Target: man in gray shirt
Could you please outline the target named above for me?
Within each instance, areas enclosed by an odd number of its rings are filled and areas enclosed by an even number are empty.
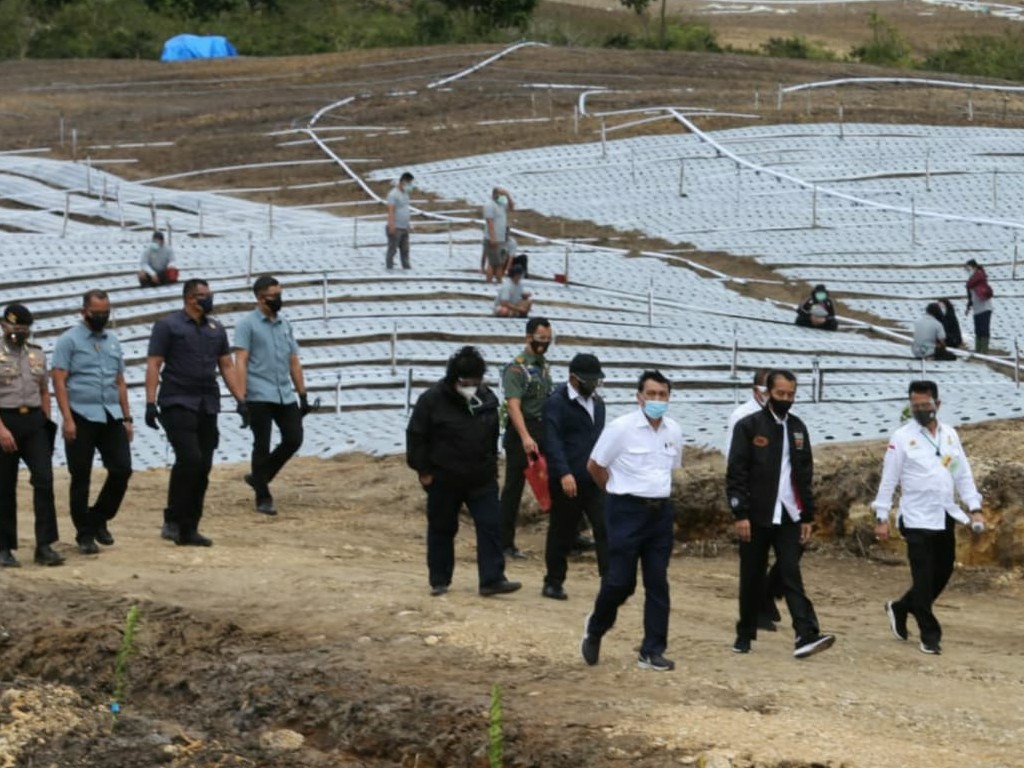
[[[409,194],[414,186],[414,176],[410,173],[405,171],[400,178],[399,182],[391,189],[386,198],[386,203],[388,211],[388,218],[386,230],[387,237],[386,268],[389,270],[393,269],[395,251],[399,252],[403,269],[410,269],[409,248],[410,213],[410,203]]]
[[[945,348],[946,333],[941,320],[942,315],[940,306],[933,302],[926,307],[925,314],[914,323],[914,337],[912,345],[912,354],[917,358],[943,360],[955,360],[956,356]]]
[[[481,267],[487,282],[501,282],[509,261],[506,245],[508,237],[508,212],[514,210],[514,203],[508,191],[500,187],[494,187],[490,199],[484,206],[483,250],[481,260]]]
[[[154,232],[151,243],[142,254],[138,276],[140,287],[149,287],[176,283],[178,279],[178,270],[174,264],[174,255],[172,249],[164,245],[164,235],[160,232]]]
[[[523,290],[522,281],[524,271],[521,265],[515,264],[510,267],[507,280],[501,286],[495,300],[494,315],[500,317],[527,317],[532,306],[532,294]]]

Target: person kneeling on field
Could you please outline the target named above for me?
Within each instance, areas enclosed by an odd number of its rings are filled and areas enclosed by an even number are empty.
[[[522,283],[524,271],[522,266],[515,264],[509,269],[508,277],[499,290],[495,300],[494,311],[495,316],[502,317],[527,317],[532,305],[532,294],[523,290]]]

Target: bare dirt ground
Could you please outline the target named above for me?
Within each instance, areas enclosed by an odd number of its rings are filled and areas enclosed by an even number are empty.
[[[674,600],[670,654],[680,665],[671,675],[642,672],[633,663],[640,630],[640,600],[630,601],[592,670],[576,656],[581,625],[597,587],[595,563],[585,557],[571,566],[567,604],[540,598],[544,521],[528,514],[521,541],[533,556],[508,568],[526,587],[513,597],[477,597],[469,523],[460,535],[457,579],[448,597],[429,598],[425,580],[423,497],[402,460],[354,456],[293,462],[277,483],[278,519],[256,515],[239,466],[215,468],[203,530],[217,541],[211,550],[180,549],[156,537],[168,478],[163,470],[136,474],[114,532],[118,543],[95,559],[79,556],[65,543],[68,566],[49,570],[31,566],[31,516],[21,512],[23,569],[0,573],[9,641],[0,648],[0,766],[483,766],[491,685],[502,686],[506,766],[1020,766],[1022,663],[1016,635],[1023,618],[1020,571],[992,566],[963,567],[938,605],[947,633],[942,657],[929,657],[890,636],[881,604],[901,591],[909,577],[898,547],[884,551],[862,536],[864,511],[884,448],[878,444],[822,450],[820,495],[844,535],[822,538],[805,561],[805,576],[825,628],[840,635],[835,649],[803,663],[792,659],[789,631],[763,636],[749,657],[731,655],[737,564],[721,510],[721,459],[689,455],[680,493],[680,545],[671,570]],[[595,139],[593,123],[573,134],[571,93],[519,87],[523,82],[595,82],[634,91],[614,97],[617,103],[683,103],[752,112],[757,91],[763,120],[831,120],[841,99],[849,120],[959,122],[964,97],[940,91],[867,89],[788,100],[778,112],[769,98],[778,84],[877,70],[751,58],[564,49],[523,52],[448,92],[399,96],[494,52],[477,47],[165,66],[150,62],[0,62],[0,149],[56,146],[59,115],[79,132],[79,158],[136,157],[138,164],[113,167],[135,179],[244,162],[317,158],[310,146],[282,147],[268,132],[303,124],[317,108],[355,93],[364,96],[330,124],[403,126],[405,136],[354,136],[341,145],[346,157],[379,158],[394,165],[497,148]],[[1016,527],[1023,488],[1017,423],[965,430],[998,530],[961,546],[962,562],[1021,563]],[[333,167],[307,166],[200,176],[174,183],[199,189],[300,184],[339,178]],[[125,711],[113,732],[108,712],[121,627],[132,603],[142,608],[137,654],[130,662]],[[1002,126],[1019,123],[1024,102],[975,94],[975,119]],[[352,184],[326,191],[288,189],[249,196],[289,203],[361,200]],[[699,253],[694,258],[742,274],[759,274],[743,257]],[[647,248],[640,236],[569,222],[571,230]],[[496,127],[476,124],[492,117],[550,116],[552,121]],[[97,144],[173,140],[174,148],[100,149]],[[65,542],[70,540],[64,472],[56,473]],[[564,224],[534,217],[529,224],[556,235]],[[804,292],[796,285],[779,290],[792,299]],[[707,127],[737,124],[716,118]]]

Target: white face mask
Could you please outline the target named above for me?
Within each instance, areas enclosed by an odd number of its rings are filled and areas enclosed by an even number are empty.
[[[472,401],[476,395],[478,387],[470,385],[468,386],[457,386],[456,389],[468,402]]]

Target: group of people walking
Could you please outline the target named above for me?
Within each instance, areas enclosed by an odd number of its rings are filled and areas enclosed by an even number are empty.
[[[0,505],[0,566],[17,567],[17,472],[22,460],[30,471],[35,519],[35,562],[53,567],[66,559],[51,546],[59,539],[54,495],[52,461],[57,429],[51,418],[50,378],[60,414],[70,482],[69,504],[78,552],[90,556],[115,543],[110,524],[122,505],[132,472],[130,444],[136,430],[125,379],[124,356],[117,336],[109,327],[112,311],[110,296],[98,287],[83,294],[79,320],[58,338],[49,369],[43,349],[29,341],[34,318],[30,308],[18,303],[7,305],[0,320]],[[255,510],[268,516],[277,514],[269,484],[303,443],[302,417],[315,407],[309,404],[292,326],[281,316],[282,286],[267,274],[254,281],[255,308],[237,324],[233,347],[222,324],[214,315],[214,296],[206,280],[193,278],[183,282],[181,309],[155,321],[149,341],[145,380],[145,424],[152,429],[163,428],[175,453],[160,536],[186,546],[210,546],[213,542],[199,531],[214,452],[219,441],[218,418],[221,406],[218,372],[236,402],[242,426],[253,430],[251,472],[244,477],[255,493]],[[91,470],[97,451],[107,472],[102,488],[90,505]],[[281,443],[270,450],[272,423],[279,427]]]
[[[580,642],[580,655],[588,666],[599,663],[602,640],[616,622],[618,609],[636,591],[638,567],[644,582],[643,634],[636,663],[645,670],[668,671],[676,665],[666,657],[671,596],[667,573],[674,542],[673,473],[682,466],[683,430],[668,414],[672,384],[659,370],[642,371],[636,386],[636,408],[609,422],[599,389],[605,374],[596,355],[581,352],[570,361],[568,379],[554,388],[545,354],[551,342],[550,322],[536,317],[527,323],[526,347],[501,372],[508,420],[504,436],[506,459],[504,485],[499,494],[498,447],[501,431],[501,403],[485,381],[486,363],[478,350],[468,345],[450,357],[445,376],[418,399],[407,429],[407,461],[427,493],[427,565],[431,595],[447,594],[455,569],[454,541],[464,503],[475,526],[479,593],[486,596],[518,591],[522,583],[506,578],[506,558],[524,557],[515,545],[516,518],[528,465],[540,455],[546,457],[551,504],[545,551],[544,597],[566,601],[567,557],[581,519],[589,520],[596,542],[600,584]],[[815,518],[811,435],[792,408],[797,392],[796,375],[783,369],[757,371],[752,396],[730,418],[725,491],[739,545],[739,612],[732,652],[750,654],[760,630],[777,631],[775,599],[784,598],[792,619],[795,657],[803,659],[832,647],[836,636],[823,632],[803,582],[800,564]],[[908,547],[913,585],[901,598],[884,604],[891,631],[901,640],[909,638],[908,616],[917,619],[923,653],[940,653],[941,629],[932,608],[953,570],[954,521],[969,522],[976,532],[984,527],[981,504],[965,453],[953,428],[938,421],[938,388],[932,381],[916,381],[908,389],[913,421],[895,432],[887,450],[875,508],[878,539],[886,539],[894,489],[903,486],[897,521]],[[956,503],[954,491],[971,512],[969,519]],[[775,551],[775,565],[767,569],[770,552]]]

